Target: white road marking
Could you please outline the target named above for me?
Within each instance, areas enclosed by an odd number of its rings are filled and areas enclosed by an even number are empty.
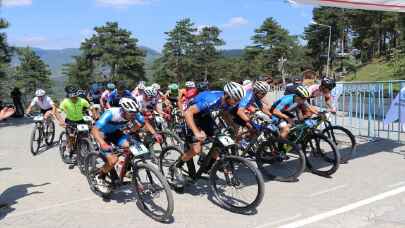
[[[294,216],[278,220],[268,223],[255,227],[253,228],[263,228],[272,226],[286,222],[299,218],[303,215],[301,214],[297,214]]]
[[[317,192],[314,193],[309,195],[309,197],[313,197],[321,195],[327,193],[340,189],[346,187],[346,185],[340,185],[338,186],[324,190]]]
[[[382,193],[366,199],[357,202],[341,207],[334,210],[328,211],[317,215],[290,223],[279,227],[280,228],[295,228],[300,227],[320,221],[334,216],[340,214],[350,211],[355,209],[372,203],[383,199],[397,195],[401,193],[405,192],[405,186],[403,186],[398,188]]]
[[[395,183],[387,186],[390,188],[397,187],[405,184],[405,181],[402,181],[400,182]]]
[[[91,196],[93,197],[82,198],[84,199],[75,200],[63,203],[61,203],[44,207],[31,210],[27,210],[22,212],[9,215],[6,216],[5,219],[24,215],[34,213],[45,210],[54,208],[63,207],[69,205],[78,203],[92,200],[100,197],[96,196]]]

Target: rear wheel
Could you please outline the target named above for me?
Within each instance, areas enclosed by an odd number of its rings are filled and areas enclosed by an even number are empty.
[[[97,179],[101,172],[101,168],[106,164],[106,159],[99,154],[94,152],[90,152],[86,157],[84,161],[85,173],[91,190],[96,194],[104,198],[107,198],[111,196],[112,192],[112,179],[109,173],[104,180],[104,186],[100,186],[100,183],[98,183]]]
[[[256,153],[256,162],[261,172],[266,176],[272,179],[285,182],[289,182],[296,181],[305,169],[305,156],[298,146],[289,141],[281,139],[272,138],[260,144],[258,149]]]
[[[152,218],[158,221],[165,222],[171,219],[174,208],[174,202],[172,193],[170,189],[169,185],[163,175],[151,164],[142,162],[137,164],[133,169],[133,174],[132,183],[137,193],[138,197],[138,201],[137,205],[143,212]]]
[[[169,146],[169,147],[164,148],[161,154],[160,153],[159,163],[159,167],[161,172],[168,182],[173,188],[176,188],[176,181],[174,175],[170,170],[170,169],[180,157],[184,153],[178,148],[173,146]]]
[[[356,141],[354,135],[347,129],[343,127],[339,126],[330,126],[322,130],[322,134],[326,136],[331,141],[335,144],[338,149],[341,156],[341,162],[344,163],[348,162],[355,154],[356,150]]]
[[[34,156],[38,154],[40,148],[42,143],[42,129],[36,124],[33,129],[31,135],[30,148],[31,152]]]
[[[219,204],[226,209],[239,213],[247,212],[254,209],[259,206],[263,199],[264,193],[264,180],[259,170],[250,162],[243,158],[235,156],[228,156],[217,161],[212,168],[210,172],[210,186]]]
[[[314,134],[309,136],[305,143],[304,143],[302,147],[306,158],[307,167],[311,170],[312,173],[317,174],[323,176],[329,176],[333,174],[338,170],[340,162],[340,156],[339,152],[334,143],[333,143],[325,136],[321,134]]]

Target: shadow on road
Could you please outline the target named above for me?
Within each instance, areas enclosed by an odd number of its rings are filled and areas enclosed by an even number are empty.
[[[42,186],[48,185],[51,183],[45,183],[43,184],[36,185],[32,184],[25,184],[17,185],[10,187],[3,192],[0,196],[0,220],[4,219],[7,215],[16,210],[12,206],[18,203],[18,200],[27,196],[35,194],[41,194],[44,192],[38,191],[29,192],[27,191],[31,188],[41,187]]]
[[[7,167],[3,167],[5,168],[0,168],[0,171],[11,170],[13,168]]]
[[[51,145],[47,145],[45,144],[41,146],[38,152],[35,156],[37,156],[51,149],[59,146],[58,141],[54,141]]]
[[[5,120],[4,120],[0,122],[0,128],[2,127],[19,126],[24,125],[28,125],[34,123],[32,119],[28,118],[10,118]]]

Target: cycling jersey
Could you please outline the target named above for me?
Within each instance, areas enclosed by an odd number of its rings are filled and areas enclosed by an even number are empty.
[[[66,114],[66,119],[70,120],[71,121],[79,121],[83,119],[83,113],[85,110],[86,109],[90,107],[90,105],[85,99],[78,97],[76,102],[74,104],[71,99],[67,98],[62,101],[60,105],[60,109]]]
[[[209,113],[216,110],[223,108],[224,109],[228,109],[228,107],[226,104],[222,104],[222,97],[224,96],[224,92],[222,91],[204,91],[206,92],[202,92],[195,97],[193,99],[190,103],[189,106],[190,107],[195,105],[200,113],[203,114]]]
[[[314,84],[316,85],[312,85],[308,87],[308,91],[310,92],[310,97],[313,98],[324,96],[326,100],[330,99],[331,95],[330,93],[323,93],[321,89],[320,90],[320,85],[318,84]]]
[[[110,91],[106,89],[103,93],[102,93],[100,98],[103,105],[105,105],[107,103],[108,99],[109,96],[111,92]]]
[[[114,90],[113,93],[112,91],[108,97],[108,103],[113,107],[119,107],[119,102],[122,97],[133,98],[134,98],[129,90],[124,90],[123,96],[120,96],[117,91],[118,90]]]
[[[53,105],[54,104],[52,100],[49,96],[46,96],[41,99],[43,100],[41,100],[37,97],[33,98],[33,100],[31,102],[30,106],[34,106],[37,105],[39,106],[41,110],[47,110],[52,109]]]
[[[262,103],[260,99],[255,96],[257,95],[254,94],[252,89],[248,90],[247,89],[245,96],[242,98],[237,106],[238,108],[242,108],[246,109],[250,106],[254,104],[255,104],[260,108],[264,107],[263,106]]]
[[[97,121],[95,126],[103,133],[106,134],[111,134],[117,131],[121,131],[127,127],[128,120],[123,117],[121,108],[112,108],[103,113],[103,114],[98,121]],[[135,116],[134,121],[140,125],[144,125],[144,119],[141,113],[137,112]]]
[[[274,103],[271,108],[271,112],[272,111],[275,109],[276,109],[283,112],[290,112],[294,110],[298,107],[298,103],[295,102],[295,94],[289,94],[291,95],[286,95],[282,97],[275,102]],[[304,104],[304,107],[310,106],[309,105],[306,101]]]
[[[145,95],[141,94],[143,95],[137,95],[139,96],[135,97],[136,100],[140,106],[142,111],[149,111],[154,110],[156,106],[160,101],[159,95],[153,98],[146,98]]]

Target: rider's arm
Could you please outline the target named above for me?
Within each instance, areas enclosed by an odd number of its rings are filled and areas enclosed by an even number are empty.
[[[96,140],[98,144],[103,145],[107,144],[105,140],[104,139],[103,135],[102,135],[100,130],[98,129],[100,128],[94,127],[93,127],[91,131],[92,134]]]
[[[246,125],[248,128],[252,128],[252,126],[249,121],[250,121],[250,119],[248,115],[246,113],[246,109],[244,108],[238,108],[237,113],[238,116],[244,121],[245,121]]]
[[[194,105],[190,107],[185,111],[184,117],[186,122],[188,126],[192,131],[194,135],[197,135],[199,132],[199,130],[195,123],[194,119],[194,115],[198,113],[199,113],[199,108],[198,110],[197,106]]]
[[[29,105],[26,110],[26,114],[29,114],[31,112],[32,108],[35,104],[37,98],[34,98]]]
[[[157,134],[156,133],[155,129],[153,127],[149,122],[148,120],[145,120],[145,124],[144,125],[145,129],[153,135]]]
[[[56,111],[55,114],[56,119],[57,119],[61,126],[62,125],[64,124],[64,120],[58,111]],[[66,102],[62,101],[59,108],[60,108],[60,110],[64,112],[66,111],[65,108],[65,103]]]
[[[262,103],[261,111],[270,117],[272,116],[270,115],[272,115],[270,111],[270,107],[265,103]]]

